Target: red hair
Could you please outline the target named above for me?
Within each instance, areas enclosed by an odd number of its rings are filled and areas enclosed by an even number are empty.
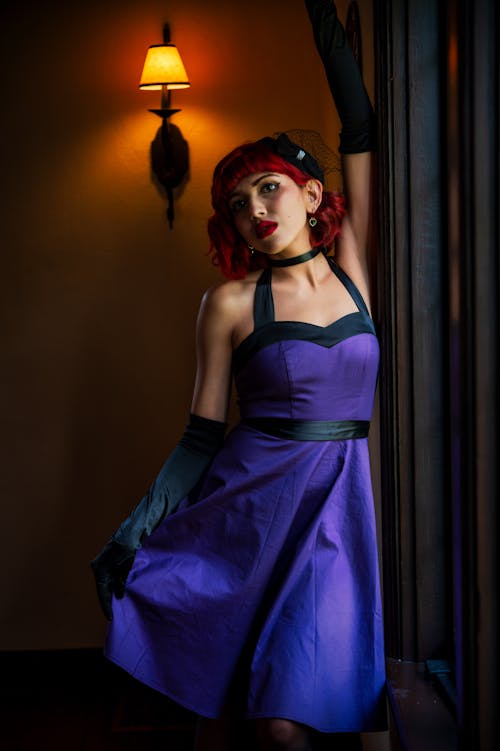
[[[246,243],[237,230],[229,206],[229,197],[240,180],[250,174],[269,170],[286,175],[302,188],[312,177],[273,151],[272,146],[267,142],[258,141],[239,146],[223,158],[215,167],[211,194],[214,213],[208,221],[208,231],[210,242],[209,252],[215,265],[219,266],[224,276],[230,279],[244,278],[249,271],[267,266],[267,260],[264,254],[259,253],[251,254]],[[317,225],[310,229],[312,247],[323,246],[329,250],[332,246],[335,238],[340,232],[341,219],[346,212],[343,194],[324,190],[321,203],[315,214]]]

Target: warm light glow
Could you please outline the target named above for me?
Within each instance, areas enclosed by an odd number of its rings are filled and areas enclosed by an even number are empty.
[[[151,45],[148,49],[139,87],[142,89],[161,89],[163,85],[167,85],[168,89],[177,89],[186,88],[190,86],[186,71],[177,48],[174,44]]]

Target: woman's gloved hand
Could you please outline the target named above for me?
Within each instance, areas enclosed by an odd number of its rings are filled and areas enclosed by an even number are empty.
[[[123,597],[126,581],[134,560],[136,551],[128,549],[111,539],[95,559],[90,563],[95,577],[97,593],[101,608],[107,620],[112,621],[112,596],[119,598]]]
[[[339,152],[349,154],[375,150],[376,145],[376,132],[374,112],[363,82],[358,66],[346,37],[345,30],[339,20],[335,4],[330,0],[304,0],[309,15],[316,47],[323,63],[328,82],[342,125]]]

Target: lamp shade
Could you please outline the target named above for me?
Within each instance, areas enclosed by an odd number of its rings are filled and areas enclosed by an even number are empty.
[[[190,86],[186,71],[177,48],[173,43],[153,45],[148,48],[139,86],[142,89],[160,89],[165,85],[170,89],[177,89],[186,88]]]

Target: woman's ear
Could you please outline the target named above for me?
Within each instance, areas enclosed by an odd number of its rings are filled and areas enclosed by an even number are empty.
[[[306,208],[309,213],[314,213],[318,209],[322,199],[323,187],[322,183],[316,179],[312,178],[306,183],[305,187],[306,203],[307,203]]]

